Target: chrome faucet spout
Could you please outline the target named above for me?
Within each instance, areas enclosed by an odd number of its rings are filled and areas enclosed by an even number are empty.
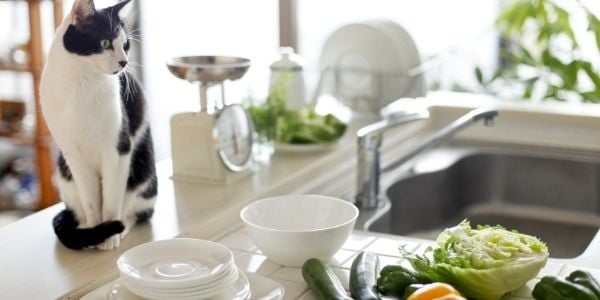
[[[429,111],[425,109],[418,109],[418,110],[403,112],[390,115],[385,119],[362,128],[357,132],[358,146],[357,192],[355,200],[358,207],[372,209],[379,207],[377,197],[379,193],[380,157],[380,153],[379,149],[381,145],[382,133],[388,129],[404,124],[415,121],[425,119],[429,117]]]
[[[387,119],[378,122],[364,127],[357,132],[358,140],[357,191],[355,199],[357,206],[363,209],[375,209],[380,205],[379,196],[379,178],[381,173],[389,171],[401,166],[423,152],[438,145],[451,138],[460,131],[481,120],[483,120],[486,126],[492,125],[494,119],[498,114],[497,109],[483,108],[479,108],[471,111],[437,132],[427,139],[419,144],[410,151],[382,169],[380,163],[380,153],[379,148],[381,144],[382,133],[391,128],[413,121],[428,118],[429,114],[427,110],[421,110],[405,113],[401,115],[393,115]]]

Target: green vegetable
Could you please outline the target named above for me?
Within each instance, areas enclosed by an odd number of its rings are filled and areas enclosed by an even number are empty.
[[[414,278],[416,282],[423,283],[431,283],[432,281],[427,277],[413,271],[400,265],[387,265],[381,270],[380,274],[381,276],[385,276],[390,273],[395,272],[402,272]]]
[[[302,269],[302,274],[305,281],[318,300],[352,300],[352,298],[348,297],[341,283],[333,271],[326,263],[319,259],[315,258],[311,258],[304,263]]]
[[[400,265],[387,265],[380,271],[380,275],[383,276],[385,276],[393,272],[401,272],[406,273],[413,277],[415,276],[414,272]]]
[[[420,283],[424,283],[418,281],[418,280],[413,272],[401,266],[397,265],[391,265],[384,267],[380,273],[380,276],[377,280],[377,287],[380,292],[385,295],[392,296],[401,297],[404,293],[407,287],[413,284]]]
[[[578,270],[576,270],[569,275],[566,279],[568,281],[585,287],[595,294],[595,296],[600,300],[600,285],[589,272]]]
[[[369,299],[370,300],[380,299],[376,284],[379,268],[379,260],[378,256],[370,252],[362,252],[357,255],[352,264],[350,271],[349,289],[354,299],[361,300]]]
[[[247,108],[258,134],[279,143],[300,144],[332,143],[338,140],[345,132],[347,126],[334,116],[330,114],[323,116],[319,115],[313,110],[309,108],[302,108],[295,110],[288,109],[285,100],[286,96],[285,91],[282,87],[276,86],[270,93],[265,103],[261,105],[253,105]]]
[[[425,286],[425,284],[424,284],[418,283],[420,284],[412,284],[406,287],[404,291],[403,298],[404,299],[406,299],[416,291],[421,288]]]
[[[583,286],[562,280],[552,276],[546,276],[535,286],[532,295],[534,299],[541,300],[598,300],[598,297],[590,290]]]
[[[545,264],[548,257],[548,251],[546,245],[536,238],[513,231],[508,231],[500,226],[481,226],[476,229],[472,229],[469,222],[466,220],[455,227],[447,229],[437,237],[437,247],[429,249],[427,254],[432,254],[432,259],[425,255],[415,255],[401,248],[402,255],[408,259],[417,273],[434,281],[449,283],[456,288],[466,297],[483,300],[494,300],[499,299],[505,294],[518,289],[537,275],[539,271]]]

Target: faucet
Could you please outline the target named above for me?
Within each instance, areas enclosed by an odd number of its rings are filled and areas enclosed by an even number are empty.
[[[479,108],[471,111],[464,115],[419,144],[410,151],[400,157],[382,170],[380,164],[380,148],[382,141],[382,134],[389,129],[407,123],[428,118],[430,113],[425,109],[419,109],[411,111],[392,114],[382,120],[362,128],[357,132],[358,144],[357,185],[357,192],[355,198],[355,202],[358,207],[363,209],[370,210],[377,209],[380,203],[379,198],[379,178],[381,173],[389,171],[401,166],[423,152],[438,145],[454,136],[458,132],[483,119],[485,126],[492,125],[494,119],[498,114],[497,109]]]

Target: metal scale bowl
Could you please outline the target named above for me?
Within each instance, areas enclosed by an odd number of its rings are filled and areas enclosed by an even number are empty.
[[[245,58],[224,56],[185,56],[183,57],[177,57],[173,58],[167,62],[167,66],[171,73],[177,77],[192,82],[198,82],[200,89],[200,105],[201,111],[206,112],[208,105],[207,89],[212,86],[217,85],[221,85],[221,103],[215,102],[215,108],[222,108],[224,104],[224,91],[223,82],[226,80],[236,80],[241,78],[246,73],[250,66],[250,60]]]
[[[193,82],[198,82],[200,89],[200,111],[175,114],[171,119],[173,168],[174,178],[188,179],[212,183],[228,184],[248,173],[247,169],[251,159],[253,126],[247,111],[240,104],[225,105],[224,81],[241,79],[250,66],[250,60],[245,58],[222,56],[187,56],[173,58],[167,62],[167,66],[171,73],[178,78]],[[217,85],[221,87],[221,99],[213,99],[214,110],[209,110],[208,88]]]

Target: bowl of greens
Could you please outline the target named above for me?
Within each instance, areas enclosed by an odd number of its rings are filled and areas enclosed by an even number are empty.
[[[295,109],[288,108],[285,101],[285,90],[278,88],[274,88],[270,93],[266,101],[262,104],[249,106],[248,110],[253,121],[255,129],[258,135],[265,138],[270,141],[274,142],[276,150],[284,152],[313,152],[328,149],[337,143],[346,131],[347,125],[331,114],[322,115],[317,113],[311,107],[306,107]]]

